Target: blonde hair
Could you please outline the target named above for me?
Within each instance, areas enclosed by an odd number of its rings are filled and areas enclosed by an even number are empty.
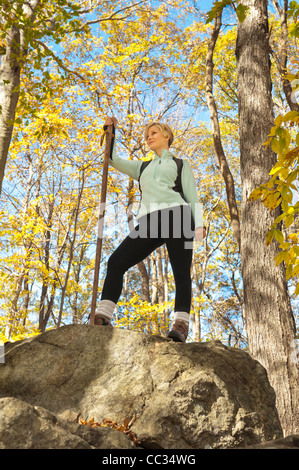
[[[165,138],[169,137],[169,148],[172,144],[174,139],[173,133],[170,127],[166,124],[165,124],[158,122],[152,122],[146,126],[144,134],[145,135],[145,139],[147,138],[148,130],[153,126],[157,126]]]

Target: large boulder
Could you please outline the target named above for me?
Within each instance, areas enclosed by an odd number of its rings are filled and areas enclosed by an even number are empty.
[[[175,343],[158,336],[151,336],[136,332],[91,325],[71,325],[49,331],[29,339],[5,345],[5,363],[0,365],[0,397],[14,397],[35,407],[41,407],[56,415],[67,412],[82,416],[86,420],[101,422],[105,419],[118,423],[131,422],[130,430],[135,434],[142,448],[173,449],[228,448],[247,446],[282,437],[282,433],[275,405],[275,394],[269,383],[265,369],[246,352],[227,347],[218,341],[203,343]]]

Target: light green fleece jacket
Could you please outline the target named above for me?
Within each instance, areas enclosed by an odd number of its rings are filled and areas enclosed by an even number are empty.
[[[149,213],[164,208],[185,205],[190,205],[192,214],[195,222],[195,228],[199,227],[203,227],[203,220],[202,207],[197,195],[196,183],[190,166],[186,160],[183,160],[183,164],[181,176],[182,189],[185,201],[179,193],[173,190],[178,173],[176,162],[172,159],[174,155],[167,149],[163,149],[161,157],[155,152],[155,156],[151,162],[142,173],[140,180],[140,185],[142,196],[138,213],[136,218],[137,220]],[[132,178],[138,181],[140,174],[140,170],[143,160],[127,160],[117,157],[114,142],[113,149],[110,161],[111,166]]]

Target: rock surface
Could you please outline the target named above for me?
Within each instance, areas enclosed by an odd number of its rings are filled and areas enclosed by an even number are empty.
[[[291,435],[284,438],[274,440],[265,442],[251,446],[245,447],[248,449],[283,449],[289,450],[292,449],[299,449],[299,435]]]
[[[16,398],[7,397],[0,399],[0,449],[107,449],[132,449],[136,447],[131,440],[122,432],[112,429],[101,427],[93,428],[86,426],[57,417],[52,413],[42,407],[34,406]]]
[[[0,429],[2,449],[17,442],[20,447],[29,448],[39,445],[50,448],[132,448],[132,442],[126,435],[114,429],[102,428],[93,429],[58,418],[61,413],[68,413],[101,422],[106,419],[120,423],[132,421],[131,430],[137,437],[141,447],[160,449],[242,448],[283,437],[275,406],[275,394],[268,381],[265,369],[246,352],[226,347],[218,342],[178,344],[157,336],[149,336],[136,332],[90,325],[69,325],[56,330],[51,330],[32,338],[6,345],[4,364],[0,364],[0,408],[3,416],[20,424],[3,438],[5,422]],[[82,436],[86,433],[96,431],[98,438]],[[55,439],[50,437],[48,444],[45,435],[55,434]],[[111,438],[111,430],[118,440],[116,444]],[[110,440],[104,441],[104,433],[110,434]],[[8,408],[17,409],[15,416]],[[31,419],[30,432],[26,433]]]

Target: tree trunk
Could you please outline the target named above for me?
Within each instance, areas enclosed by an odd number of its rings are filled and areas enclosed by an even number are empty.
[[[12,25],[5,38],[5,54],[1,56],[0,79],[0,193],[1,195],[2,185],[8,153],[13,131],[15,115],[19,97],[20,79],[22,66],[27,54],[25,34],[18,27],[14,22],[15,19],[13,10],[12,9],[11,16]],[[22,6],[23,13],[27,20],[33,22],[35,15],[35,11],[41,0],[30,0]],[[7,7],[4,3],[1,8],[6,9]]]
[[[165,243],[162,248],[163,252],[164,262],[164,272],[163,276],[164,280],[164,298],[165,302],[169,302],[169,298],[168,283],[169,285],[168,270],[169,257]],[[169,329],[169,317],[170,313],[169,308],[165,308],[163,314],[163,327],[161,330],[161,335],[166,337],[168,335]]]
[[[15,112],[19,97],[20,75],[20,70],[21,70],[19,62],[20,52],[20,30],[15,26],[13,24],[6,38],[6,54],[2,56],[1,60],[0,75],[0,160],[0,193],[1,193],[7,157],[13,130],[13,124],[15,117]]]
[[[43,281],[39,305],[39,329],[42,333],[45,331],[47,322],[48,320],[47,315],[45,315],[48,291],[50,284],[49,280],[50,272],[50,255],[51,237],[52,239],[51,231],[53,223],[54,202],[49,200],[48,207],[49,212],[48,215],[47,223],[47,228],[44,235],[44,241],[43,245],[44,253],[44,257],[42,261],[44,265],[43,276]]]
[[[79,176],[79,192],[77,202],[72,214],[71,218],[74,222],[73,235],[72,240],[70,240],[69,249],[69,253],[68,264],[63,283],[61,291],[61,297],[58,317],[57,328],[61,326],[62,317],[63,315],[64,303],[70,274],[71,268],[73,261],[75,245],[77,234],[77,229],[80,209],[81,207],[82,197],[85,185],[85,170],[86,169],[82,168],[82,177]]]
[[[220,127],[217,108],[213,93],[213,67],[214,69],[213,57],[214,51],[219,34],[222,22],[220,13],[215,19],[214,27],[212,33],[208,46],[208,50],[206,58],[206,97],[208,106],[210,113],[212,126],[214,147],[219,166],[219,168],[225,183],[228,207],[229,209],[233,233],[240,251],[241,240],[240,239],[240,226],[239,213],[235,193],[235,188],[233,176],[230,170],[222,144]]]
[[[152,304],[154,304],[158,303],[158,278],[157,274],[156,257],[156,252],[154,252],[150,255],[151,263],[151,268],[152,274],[151,278],[152,288],[152,296],[151,300]]]
[[[193,305],[195,312],[191,317],[193,336],[193,341],[196,342],[200,341],[201,337],[201,314],[199,305],[194,300]],[[196,295],[198,298],[202,295],[202,291],[204,286],[205,270],[205,268],[202,269],[202,276],[203,282],[200,282],[199,279],[196,269],[196,265],[194,261],[192,264],[192,272],[193,278],[195,282],[196,288]],[[206,262],[205,265],[206,267]]]
[[[297,356],[294,352],[295,338],[295,323],[290,303],[283,263],[276,267],[274,258],[278,251],[278,245],[274,241],[268,248],[265,243],[265,234],[279,213],[280,209],[270,212],[260,201],[248,202],[248,197],[255,188],[269,179],[269,173],[276,161],[276,156],[269,147],[264,145],[273,124],[273,106],[271,92],[270,63],[269,54],[267,0],[244,0],[243,4],[251,8],[244,22],[239,24],[236,49],[238,68],[238,93],[240,132],[240,156],[242,185],[241,230],[241,254],[246,324],[250,353],[266,368],[270,382],[276,393],[276,404],[284,434],[299,433],[298,413],[299,409],[298,392],[299,388]]]

